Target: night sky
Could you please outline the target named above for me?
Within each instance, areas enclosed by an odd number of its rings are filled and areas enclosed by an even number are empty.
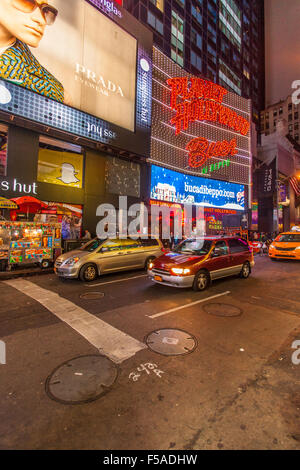
[[[273,104],[285,98],[294,91],[291,87],[292,82],[296,80],[300,80],[300,0],[265,0],[265,24],[266,46],[266,104]]]

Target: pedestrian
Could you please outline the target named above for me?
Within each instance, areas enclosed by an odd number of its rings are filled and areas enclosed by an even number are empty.
[[[85,230],[82,239],[91,240],[92,237],[91,236],[90,232],[87,230]]]

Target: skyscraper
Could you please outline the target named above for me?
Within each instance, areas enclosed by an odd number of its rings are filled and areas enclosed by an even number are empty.
[[[259,124],[259,112],[265,108],[264,61],[264,0],[259,0],[124,0],[122,5],[153,32],[155,46],[186,70],[191,73],[211,80],[236,93],[246,98],[251,98],[253,105],[253,120]]]

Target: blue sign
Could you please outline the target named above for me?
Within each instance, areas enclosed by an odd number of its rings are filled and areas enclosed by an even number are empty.
[[[151,180],[151,199],[183,204],[187,203],[207,207],[211,207],[245,211],[245,187],[243,185],[205,178],[185,174],[154,165],[152,165]]]

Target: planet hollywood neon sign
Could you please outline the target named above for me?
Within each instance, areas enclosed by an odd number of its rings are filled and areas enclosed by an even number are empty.
[[[168,79],[167,82],[171,90],[171,97],[170,104],[172,110],[176,111],[176,115],[172,118],[170,122],[175,128],[175,135],[179,135],[182,131],[187,130],[190,124],[196,121],[207,121],[221,124],[244,136],[248,134],[251,123],[231,109],[222,104],[225,96],[228,92],[226,89],[212,82],[198,78],[178,77]],[[204,164],[208,158],[219,156],[237,155],[237,144],[236,139],[220,141],[211,143],[205,138],[200,137],[192,139],[187,145],[186,149],[189,153],[189,166],[195,168],[199,167]],[[181,97],[181,101],[177,100]]]

